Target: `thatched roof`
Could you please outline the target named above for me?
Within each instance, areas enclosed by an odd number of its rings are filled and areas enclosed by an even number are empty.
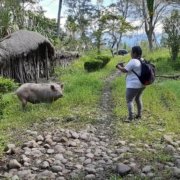
[[[39,47],[39,46],[44,44],[48,47],[48,51],[49,55],[53,56],[54,54],[54,49],[53,45],[49,42],[49,40],[40,34],[36,32],[24,30],[20,30],[13,33],[6,37],[1,41],[0,42],[0,62],[1,64],[1,59],[5,59],[8,57],[12,57],[25,56],[33,51],[37,50]]]

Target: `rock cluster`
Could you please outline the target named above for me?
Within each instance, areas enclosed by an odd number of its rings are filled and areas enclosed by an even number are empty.
[[[20,148],[15,146],[14,144],[9,144],[5,150],[7,154],[5,161],[5,165],[0,169],[3,177],[15,179],[55,179],[59,180],[80,178],[78,179],[108,179],[113,172],[120,176],[128,176],[130,177],[136,175],[143,177],[155,177],[155,167],[150,164],[142,165],[133,157],[135,152],[142,152],[143,148],[156,152],[155,145],[153,148],[146,144],[134,144],[119,140],[113,141],[110,137],[105,134],[99,134],[97,129],[92,127],[79,132],[67,129],[58,129],[51,132],[44,132],[41,134],[33,132],[26,132],[32,135],[32,140],[25,142]],[[180,158],[178,149],[180,144],[175,147],[168,140],[168,144],[164,146],[164,149],[174,157],[175,161],[164,164],[156,162],[156,168],[163,170],[170,170],[174,178],[180,178]],[[171,145],[174,149],[169,148]]]

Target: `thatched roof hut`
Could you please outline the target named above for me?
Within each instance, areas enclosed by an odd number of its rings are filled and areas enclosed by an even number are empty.
[[[53,70],[53,60],[54,52],[55,54],[54,48],[47,38],[46,38],[40,34],[35,32],[24,30],[20,30],[18,31],[13,33],[9,35],[2,40],[0,42],[0,75],[3,76],[12,78],[21,83],[33,81],[37,81],[38,78],[42,78],[46,77],[47,78],[49,77],[49,73]]]

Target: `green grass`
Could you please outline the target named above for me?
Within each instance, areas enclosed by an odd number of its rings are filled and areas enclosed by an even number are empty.
[[[158,75],[167,74],[178,74],[180,70],[180,55],[176,62],[172,61],[170,57],[169,50],[164,48],[160,48],[162,49],[158,49],[152,52],[151,52],[147,50],[144,51],[143,56],[145,59],[149,60],[156,65],[156,70]]]
[[[167,81],[164,81],[160,83],[156,83],[150,86],[145,89],[143,97],[144,109],[144,116],[143,120],[138,123],[138,121],[134,123],[130,124],[123,123],[122,121],[126,118],[127,114],[127,109],[125,99],[125,83],[124,76],[115,80],[113,84],[113,94],[115,105],[114,113],[115,113],[119,120],[117,122],[117,130],[122,137],[126,138],[131,136],[136,140],[140,140],[144,142],[152,142],[160,139],[164,133],[165,134],[171,132],[178,134],[180,133],[179,119],[180,113],[179,109],[180,105],[180,81],[171,80]]]

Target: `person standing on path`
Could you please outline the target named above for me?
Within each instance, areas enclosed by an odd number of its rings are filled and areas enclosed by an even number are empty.
[[[125,67],[121,63],[116,66],[121,72],[126,73],[127,73],[126,80],[126,99],[128,110],[128,119],[125,121],[129,122],[136,118],[136,119],[141,118],[142,114],[143,105],[142,102],[142,94],[145,88],[145,87],[140,81],[136,74],[132,71],[135,71],[139,76],[141,73],[141,63],[139,59],[141,59],[142,54],[142,50],[140,46],[134,46],[133,48],[132,46],[131,55],[132,59],[129,61]],[[134,112],[134,106],[133,101],[135,100],[137,107],[137,114],[135,117]]]

